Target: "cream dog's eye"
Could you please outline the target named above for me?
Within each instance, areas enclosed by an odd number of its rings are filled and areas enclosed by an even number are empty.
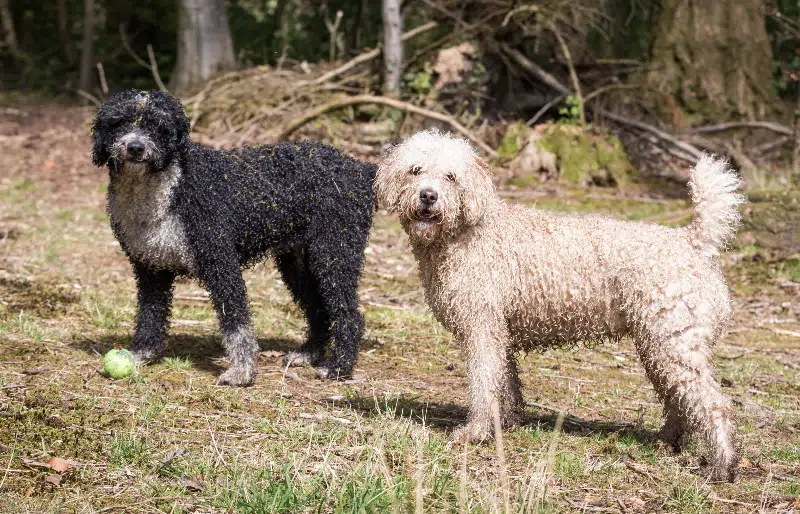
[[[453,173],[449,173],[446,175],[446,179],[451,182],[455,182],[456,178],[454,174]]]
[[[409,169],[409,173],[413,175],[417,175],[419,174],[421,170],[421,166],[413,166]]]

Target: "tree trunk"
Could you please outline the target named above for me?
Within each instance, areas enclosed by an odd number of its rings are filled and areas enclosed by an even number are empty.
[[[2,19],[2,23],[5,43],[12,55],[16,57],[20,52],[16,36],[16,31],[10,9],[8,0],[0,0],[0,16]]]
[[[403,44],[401,39],[403,26],[400,0],[382,0],[383,12],[383,43],[384,71],[385,75],[383,93],[389,95],[395,95],[399,93],[403,59]]]
[[[71,39],[68,27],[68,14],[66,0],[58,0],[58,17],[59,35],[63,46],[64,54],[67,63],[72,63]]]
[[[94,35],[94,4],[93,0],[84,0],[83,38],[80,71],[79,88],[88,93],[92,87],[94,76],[94,63],[93,45]]]
[[[224,0],[179,0],[178,46],[176,63],[169,88],[174,91],[185,91],[200,84],[217,72],[233,68],[235,64],[232,39],[224,6]]]
[[[695,118],[718,120],[734,117],[762,118],[775,99],[772,84],[772,52],[766,29],[764,16],[765,0],[661,0],[651,51],[651,63],[656,69],[649,74],[650,83],[665,94],[675,99],[681,110]]]

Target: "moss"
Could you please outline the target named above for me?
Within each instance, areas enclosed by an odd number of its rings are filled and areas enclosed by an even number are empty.
[[[557,156],[559,169],[559,180],[564,183],[582,185],[592,184],[616,186],[622,188],[629,184],[633,172],[633,168],[620,142],[616,137],[598,129],[585,129],[578,127],[562,125],[551,125],[544,130],[541,139],[537,142],[541,147]]]
[[[743,247],[756,245],[760,248],[775,253],[780,257],[787,257],[800,251],[800,234],[796,229],[800,221],[800,192],[796,190],[788,190],[772,191],[748,191],[748,202],[742,210],[743,218],[743,225],[738,235],[737,241]]]
[[[521,144],[520,141],[520,136],[524,134],[527,128],[523,123],[517,122],[508,126],[499,145],[496,149],[499,156],[503,159],[511,159],[519,152]]]

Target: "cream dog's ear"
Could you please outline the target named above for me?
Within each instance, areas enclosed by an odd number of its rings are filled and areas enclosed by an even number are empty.
[[[405,170],[398,169],[397,154],[401,145],[397,145],[387,151],[379,163],[373,187],[379,205],[383,205],[391,212],[397,212],[399,208],[401,189],[407,174]]]
[[[480,157],[476,157],[472,164],[468,169],[457,175],[457,181],[461,187],[461,200],[464,220],[467,225],[476,225],[483,217],[487,203],[495,194],[495,189],[491,177],[488,164]]]

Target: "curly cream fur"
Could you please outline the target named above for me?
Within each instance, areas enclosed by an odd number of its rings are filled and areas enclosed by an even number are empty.
[[[671,228],[592,215],[560,215],[504,202],[495,192],[486,166],[467,142],[435,131],[420,132],[394,148],[381,162],[375,186],[379,199],[396,212],[410,237],[428,304],[439,321],[454,334],[467,359],[469,422],[454,435],[460,441],[479,440],[492,435],[491,405],[498,402],[504,426],[514,425],[523,406],[515,360],[515,352],[582,342],[601,341],[632,337],[647,374],[665,408],[666,421],[660,435],[677,447],[685,433],[701,432],[710,446],[712,477],[732,480],[738,460],[732,409],[712,375],[708,346],[720,337],[732,314],[728,289],[716,259],[719,249],[734,234],[738,217],[736,206],[744,200],[735,191],[740,182],[722,161],[703,156],[693,170],[691,185],[697,218],[689,227]],[[431,187],[439,196],[434,206],[422,204],[419,191]]]

